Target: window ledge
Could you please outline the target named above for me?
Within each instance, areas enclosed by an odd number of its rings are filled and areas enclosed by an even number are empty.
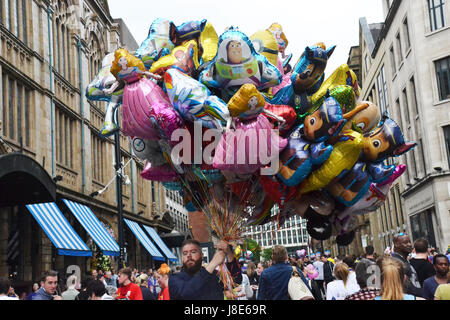
[[[439,106],[441,105],[450,103],[450,99],[445,99],[447,100],[444,100],[433,103],[433,106]]]
[[[392,82],[394,82],[397,77],[397,73],[396,71],[393,75]]]
[[[405,57],[406,60],[409,56],[412,50],[411,46],[410,46],[407,51]]]
[[[398,70],[399,72],[402,68],[404,64],[404,60],[403,58],[399,66]]]
[[[441,32],[445,31],[449,29],[450,29],[450,24],[449,26],[443,27],[437,30],[433,31],[431,31],[425,34],[425,37],[429,37]]]

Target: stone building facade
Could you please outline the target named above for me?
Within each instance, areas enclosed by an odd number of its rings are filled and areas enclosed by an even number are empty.
[[[116,190],[114,182],[104,193],[94,198],[89,196],[104,187],[115,177],[114,160],[114,139],[102,139],[99,135],[105,113],[105,103],[87,101],[85,97],[85,87],[96,75],[106,54],[127,43],[121,43],[121,26],[123,22],[115,23],[110,14],[107,1],[87,0],[1,0],[0,5],[0,128],[0,155],[16,152],[27,156],[35,161],[56,183],[56,199],[58,204],[65,198],[87,205],[103,223],[111,227],[118,240]],[[16,280],[26,283],[34,282],[42,271],[50,269],[62,270],[72,264],[80,266],[83,273],[89,271],[90,259],[58,256],[50,241],[23,205],[10,205],[0,207],[0,277],[16,272]],[[164,188],[160,184],[147,182],[139,177],[144,164],[132,155],[129,139],[121,135],[121,151],[124,163],[128,164],[124,170],[130,181],[123,189],[124,217],[156,228],[158,232],[170,232],[172,227],[165,220]],[[153,264],[152,259],[131,232],[124,226],[129,265],[145,269]],[[63,212],[82,238],[87,243],[87,233],[67,213]],[[17,231],[21,240],[17,243],[12,241]],[[12,249],[20,254],[11,254]],[[123,38],[131,38],[128,33]]]

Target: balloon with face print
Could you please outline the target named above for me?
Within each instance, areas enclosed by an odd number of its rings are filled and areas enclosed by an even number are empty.
[[[205,70],[199,76],[200,81],[209,87],[220,89],[229,89],[235,93],[243,84],[254,84],[259,90],[263,90],[273,86],[278,85],[281,81],[282,76],[278,69],[269,62],[267,58],[257,52],[249,38],[243,33],[236,28],[231,27],[219,37],[218,52],[216,56]]]

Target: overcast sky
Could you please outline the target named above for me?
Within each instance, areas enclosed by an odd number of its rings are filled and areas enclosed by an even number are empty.
[[[171,20],[178,26],[187,21],[207,19],[214,27],[219,37],[229,25],[236,26],[249,37],[257,31],[266,29],[274,22],[281,24],[289,42],[286,52],[294,54],[293,63],[297,60],[307,46],[323,41],[327,46],[338,45],[326,70],[327,75],[331,74],[338,66],[347,62],[349,50],[352,46],[359,45],[359,18],[366,16],[368,23],[383,22],[382,0],[265,0],[254,1],[244,0],[145,0],[108,0],[112,18],[122,18],[139,44],[145,40],[151,23],[157,18],[166,18]]]

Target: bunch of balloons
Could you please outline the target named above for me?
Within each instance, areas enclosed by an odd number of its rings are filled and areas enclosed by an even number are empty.
[[[399,125],[372,102],[359,100],[360,90],[355,73],[345,63],[326,79],[324,72],[336,46],[327,47],[323,42],[307,46],[296,63],[291,65],[292,54],[285,54],[289,43],[280,25],[276,23],[248,37],[236,27],[229,27],[220,37],[208,20],[186,22],[179,26],[166,19],[157,19],[151,24],[148,37],[135,53],[121,48],[105,57],[99,74],[86,89],[87,99],[108,102],[102,135],[106,137],[120,130],[132,140],[134,154],[147,162],[141,176],[145,179],[162,182],[167,189],[179,191],[183,196],[188,210],[205,212],[214,231],[226,241],[238,240],[246,226],[255,226],[278,220],[279,226],[290,217],[298,215],[308,220],[307,229],[313,239],[326,240],[334,236],[339,245],[347,245],[354,239],[355,216],[376,210],[382,205],[391,186],[405,171],[405,166],[385,165],[385,160],[402,155],[414,147],[415,143],[405,141]],[[278,208],[276,217],[272,216],[274,208]]]

